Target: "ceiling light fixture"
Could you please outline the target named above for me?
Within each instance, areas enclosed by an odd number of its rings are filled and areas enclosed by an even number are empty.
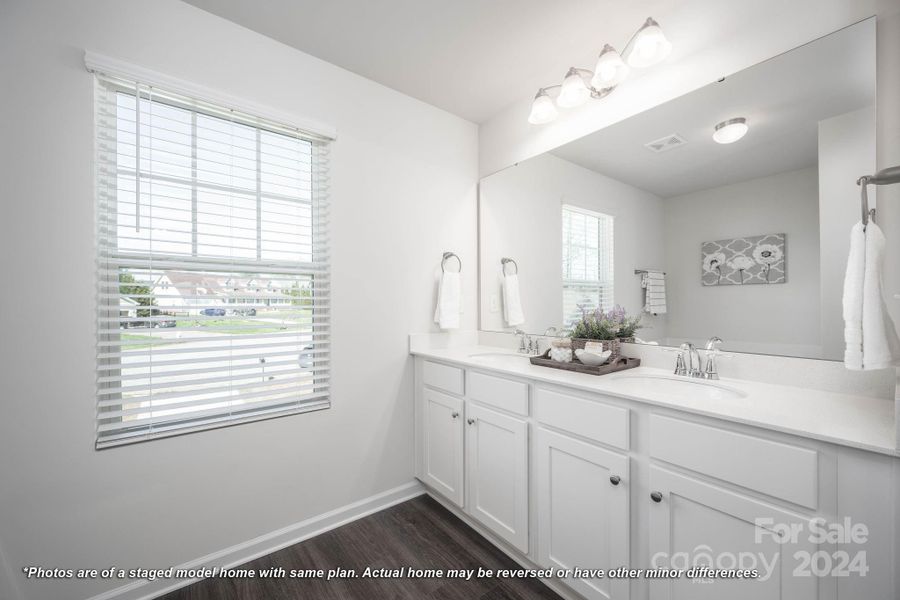
[[[572,108],[582,105],[590,98],[599,99],[605,97],[627,78],[631,67],[639,68],[648,67],[661,62],[670,54],[672,46],[663,33],[658,23],[653,18],[648,18],[626,43],[622,55],[610,44],[605,44],[600,54],[594,71],[573,67],[569,68],[562,83],[540,88],[534,98],[528,120],[531,124],[544,124],[552,121],[559,115],[556,106],[563,108]],[[558,90],[555,106],[549,94],[550,90]]]
[[[749,128],[746,118],[741,117],[726,120],[717,124],[714,129],[713,140],[720,144],[729,144],[738,141],[747,133]]]

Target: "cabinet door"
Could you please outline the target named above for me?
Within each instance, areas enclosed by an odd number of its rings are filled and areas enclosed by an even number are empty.
[[[458,506],[463,507],[463,453],[464,447],[463,400],[426,388],[423,392],[423,420],[423,454],[422,477],[424,482]]]
[[[538,523],[538,559],[542,567],[558,569],[604,570],[629,565],[629,468],[628,457],[539,427],[536,440]],[[581,577],[566,579],[567,584],[589,600],[624,599],[629,597],[629,582],[623,579]]]
[[[797,575],[794,570],[802,565],[802,556],[813,556],[818,548],[810,540],[809,518],[773,506],[750,497],[653,466],[650,475],[651,494],[660,494],[645,500],[650,504],[650,567],[689,568],[694,565],[707,566],[717,569],[756,568],[761,572],[758,579],[661,579],[651,581],[651,600],[660,600],[815,600],[818,596],[819,578],[809,574]],[[798,530],[797,536],[779,537],[788,527]]]
[[[467,425],[466,442],[468,486],[468,512],[489,529],[523,553],[528,553],[528,446],[527,423],[523,420],[486,408],[470,401],[467,405],[466,421]]]

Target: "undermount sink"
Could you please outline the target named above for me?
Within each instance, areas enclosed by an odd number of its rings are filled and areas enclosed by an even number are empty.
[[[677,376],[651,375],[617,375],[610,378],[610,381],[616,381],[618,389],[624,392],[632,391],[636,394],[656,394],[687,398],[706,398],[715,400],[747,398],[747,393],[737,389],[711,381]]]
[[[469,358],[479,362],[490,363],[503,363],[518,362],[523,359],[528,359],[529,355],[510,352],[484,352],[480,353],[474,353],[469,355]]]

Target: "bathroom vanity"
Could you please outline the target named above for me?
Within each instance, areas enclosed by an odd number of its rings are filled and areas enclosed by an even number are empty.
[[[893,369],[862,373],[845,370],[842,296],[851,227],[860,219],[856,179],[875,170],[875,21],[868,19],[485,177],[479,184],[479,333],[457,344],[410,339],[416,367],[416,472],[431,494],[522,564],[563,571],[547,583],[564,596],[603,599],[897,600],[900,465],[895,414],[896,374]],[[533,365],[515,349],[540,353],[533,341],[553,338],[634,339],[623,354],[643,360],[639,368],[599,377]],[[566,572],[573,569],[686,569],[694,564],[728,571],[757,570],[751,579],[637,574]],[[740,121],[747,136],[723,141],[713,130]],[[639,331],[626,328],[626,316],[642,316]],[[722,345],[722,365],[710,362]],[[705,346],[705,372],[698,364]]]
[[[416,473],[429,492],[520,563],[547,569],[686,568],[695,562],[722,569],[759,569],[757,580],[729,579],[570,577],[548,582],[564,597],[656,599],[737,598],[770,599],[895,598],[895,497],[900,463],[896,449],[893,401],[727,378],[712,383],[675,376],[665,369],[642,367],[603,378],[539,367],[509,349],[477,346],[436,349],[414,346],[416,382]]]

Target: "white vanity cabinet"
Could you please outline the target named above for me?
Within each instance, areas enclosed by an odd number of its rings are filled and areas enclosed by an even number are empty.
[[[466,419],[467,426],[465,447],[467,474],[467,512],[505,541],[523,553],[527,553],[529,549],[528,538],[528,424],[522,419],[490,409],[470,400],[467,404]]]
[[[686,568],[699,564],[719,569],[757,569],[758,579],[594,577],[584,573],[547,582],[567,599],[608,600],[718,600],[722,598],[765,600],[842,600],[899,598],[897,524],[900,512],[894,504],[900,479],[900,458],[656,405],[604,392],[576,389],[542,378],[519,377],[485,367],[456,366],[418,357],[416,361],[416,474],[432,493],[525,567],[560,570]],[[867,529],[866,541],[849,543],[813,539],[812,519],[821,526],[863,524]],[[832,571],[851,566],[849,575]],[[783,537],[785,531],[797,531],[794,537]]]
[[[629,464],[627,456],[539,426],[535,444],[538,539],[538,561],[542,567],[567,570],[608,568],[628,565],[630,541],[629,498]],[[590,577],[572,577],[564,581],[586,598],[593,600],[622,599],[630,597],[628,580]]]
[[[456,367],[426,360],[417,365],[417,374],[421,382],[417,394],[417,464],[416,471],[420,480],[518,551],[527,554],[529,549],[529,424],[526,419],[528,412],[528,385],[522,382],[471,371],[466,373]]]
[[[593,570],[614,568],[629,565],[630,533],[629,505],[631,484],[629,462],[630,410],[565,390],[535,385],[534,400],[537,427],[534,455],[536,466],[535,488],[538,530],[538,562],[544,568]],[[629,597],[629,582],[623,579],[572,577],[565,580],[568,585],[590,600],[624,599]]]
[[[421,471],[419,475],[423,482],[432,487],[458,506],[463,507],[464,455],[464,400],[427,388],[422,391],[421,408],[423,446],[421,457]]]
[[[794,569],[802,565],[794,556],[798,551],[812,557],[818,549],[807,537],[809,518],[718,485],[711,484],[652,465],[650,472],[651,505],[649,513],[650,545],[650,568],[690,568],[691,564],[708,565],[714,569],[758,569],[761,575],[755,579],[700,578],[655,579],[650,582],[650,600],[717,600],[723,598],[738,600],[814,600],[818,598],[819,579],[811,576],[794,576]],[[804,532],[796,542],[786,541],[779,536],[783,526]]]

